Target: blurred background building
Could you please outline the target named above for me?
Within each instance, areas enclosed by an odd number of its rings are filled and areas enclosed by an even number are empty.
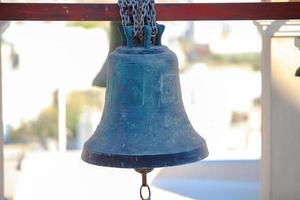
[[[9,199],[21,200],[55,198],[46,194],[49,187],[53,187],[58,199],[70,198],[70,187],[75,188],[81,185],[76,183],[71,177],[84,167],[80,160],[80,151],[85,140],[92,134],[100,119],[103,106],[105,89],[90,87],[93,78],[100,69],[107,55],[108,47],[108,39],[107,35],[108,23],[88,22],[11,22],[10,26],[3,35],[3,106],[5,133],[5,160],[6,194]],[[210,152],[209,160],[219,160],[258,159],[260,155],[260,43],[260,36],[255,26],[249,21],[240,22],[234,21],[227,22],[168,22],[163,42],[178,55],[180,65],[182,90],[184,103],[191,122],[197,131],[207,139]],[[58,144],[58,119],[59,113],[58,104],[59,98],[58,91],[65,90],[67,152],[63,154],[57,154]],[[85,190],[86,194],[94,187],[98,187],[100,183],[96,179],[92,180],[78,176],[78,183],[87,180],[91,181]],[[195,191],[185,195],[185,191],[178,191],[181,200],[184,196],[194,199],[202,197]],[[168,184],[157,179],[152,183],[164,191],[168,191]],[[250,199],[258,198],[258,182],[251,186],[253,194]],[[100,173],[108,169],[90,167],[94,169],[86,170],[87,174]],[[115,198],[96,193],[93,197],[86,196],[89,200],[104,197],[111,200]],[[139,178],[131,188],[135,195],[134,186],[139,186]],[[46,186],[40,186],[41,181],[47,183]],[[233,199],[228,189],[228,198]],[[203,183],[194,184],[196,188]],[[79,195],[73,194],[72,200]],[[65,189],[59,192],[55,188]],[[69,174],[72,167],[74,174]],[[250,189],[245,186],[243,191]],[[69,173],[68,178],[62,180]],[[51,173],[45,172],[51,169]],[[179,184],[175,188],[181,188]],[[175,192],[174,188],[170,191]]]

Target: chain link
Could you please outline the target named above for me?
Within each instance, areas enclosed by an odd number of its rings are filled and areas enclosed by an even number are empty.
[[[143,38],[143,29],[145,25],[149,25],[151,27],[152,31],[152,36],[154,37],[157,33],[158,32],[156,24],[156,18],[155,1],[153,0],[118,0],[118,4],[120,9],[120,14],[123,26],[133,26],[133,30],[134,36],[138,36],[138,37],[141,41]]]
[[[140,196],[141,200],[151,200],[151,190],[148,184],[147,183],[147,174],[151,172],[154,169],[146,168],[143,168],[139,169],[135,169],[136,171],[142,175],[142,184],[140,188]],[[144,196],[144,192],[143,191],[147,192],[147,197]]]

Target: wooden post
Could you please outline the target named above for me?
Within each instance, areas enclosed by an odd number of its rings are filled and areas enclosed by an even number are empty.
[[[271,200],[271,183],[270,179],[271,175],[271,170],[270,172],[271,167],[270,156],[269,157],[271,147],[270,143],[271,131],[270,129],[271,125],[271,108],[270,104],[271,100],[271,71],[270,62],[271,54],[270,56],[271,48],[271,39],[264,34],[262,36],[262,54],[261,58],[262,64],[261,70],[262,76],[262,92],[261,96],[262,100],[262,153],[260,173],[260,189],[261,187],[260,198],[262,200]]]

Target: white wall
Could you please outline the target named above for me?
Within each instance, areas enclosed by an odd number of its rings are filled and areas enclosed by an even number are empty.
[[[262,128],[262,147],[261,170],[260,174],[261,182],[261,200],[300,200],[300,175],[299,171],[300,167],[300,147],[299,143],[300,139],[300,79],[294,76],[296,70],[300,63],[300,51],[294,45],[294,37],[300,34],[300,26],[295,26],[295,22],[277,21],[266,26],[264,30],[261,29],[263,41],[262,58]],[[283,30],[291,27],[298,27],[297,31],[288,32]]]
[[[300,175],[299,171],[300,167],[300,144],[299,146],[300,138],[300,78],[294,76],[296,70],[300,63],[300,52],[294,45],[294,37],[288,37],[284,38],[273,38],[271,46],[271,75],[272,79],[271,84],[271,136],[270,140],[271,148],[271,179],[272,183],[271,188],[271,194],[272,200],[300,200]]]

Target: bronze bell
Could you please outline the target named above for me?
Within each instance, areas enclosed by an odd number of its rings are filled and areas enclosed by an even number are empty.
[[[179,75],[178,62],[176,55],[165,46],[161,46],[161,37],[164,30],[164,25],[158,25],[158,33],[155,38],[151,42],[151,29],[148,25],[144,27],[144,40],[142,46],[138,46],[133,35],[132,26],[125,26],[122,30],[126,46],[122,46],[110,53],[107,59],[107,87],[103,114],[100,122],[95,132],[84,145],[82,155],[82,159],[87,162],[96,165],[112,167],[141,169],[172,166],[194,162],[203,159],[208,156],[208,152],[205,140],[196,132],[189,121],[183,105],[181,94]]]

